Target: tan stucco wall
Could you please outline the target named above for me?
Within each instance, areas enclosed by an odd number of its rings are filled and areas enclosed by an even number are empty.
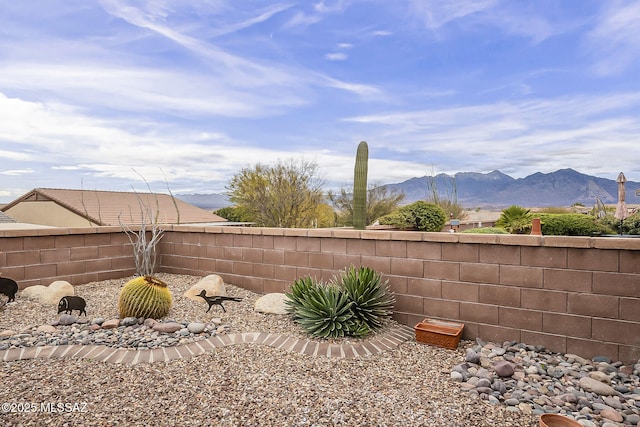
[[[84,227],[97,225],[88,222],[88,220],[74,213],[51,201],[24,201],[6,210],[5,213],[19,222],[24,223],[35,224],[59,227]]]

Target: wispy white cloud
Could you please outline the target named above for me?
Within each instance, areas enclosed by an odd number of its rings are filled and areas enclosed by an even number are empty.
[[[336,53],[331,53],[325,54],[325,59],[332,61],[343,61],[347,59],[348,59],[348,55],[346,53],[342,52],[334,52]]]
[[[0,175],[13,176],[20,176],[24,175],[33,174],[35,170],[31,169],[11,169],[9,170],[0,170]]]
[[[631,1],[613,1],[603,3],[603,12],[599,17],[593,30],[588,33],[585,40],[585,49],[595,57],[595,63],[592,70],[598,75],[605,76],[618,74],[640,60],[640,0]]]
[[[505,33],[530,38],[535,44],[552,36],[566,32],[574,28],[577,24],[567,19],[557,23],[551,21],[549,16],[543,16],[533,7],[514,6],[511,2],[500,0],[451,0],[447,1],[429,0],[411,0],[411,13],[421,19],[426,28],[441,38],[443,29],[455,21],[463,21],[467,24],[462,27],[465,31],[473,31],[481,27],[489,27],[496,28]]]
[[[632,115],[620,116],[620,112],[640,107],[640,93],[604,96],[583,96],[498,103],[352,117],[346,120],[367,125],[370,129],[371,139],[377,141],[391,151],[410,153],[412,157],[431,158],[448,170],[464,168],[473,171],[499,169],[506,173],[516,173],[521,176],[538,171],[551,171],[565,167],[567,163],[583,166],[583,170],[603,172],[611,170],[612,166],[628,170],[638,169],[637,160],[620,154],[632,152],[635,145],[640,146],[640,119]]]
[[[421,19],[426,27],[434,31],[456,20],[484,11],[493,7],[500,1],[498,0],[476,0],[472,1],[464,0],[452,0],[448,1],[430,0],[410,0],[411,10],[414,15]]]

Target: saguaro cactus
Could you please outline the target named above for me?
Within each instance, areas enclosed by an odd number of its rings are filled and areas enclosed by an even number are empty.
[[[354,170],[353,207],[353,226],[355,229],[364,230],[366,227],[366,211],[368,158],[368,147],[367,142],[363,141],[358,144],[355,166]]]

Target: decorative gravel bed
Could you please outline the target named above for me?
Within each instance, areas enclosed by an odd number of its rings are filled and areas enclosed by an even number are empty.
[[[36,359],[0,363],[2,381],[0,423],[7,426],[73,425],[94,426],[197,426],[208,425],[231,426],[509,426],[534,426],[538,424],[537,416],[513,412],[501,405],[490,404],[461,390],[459,386],[450,376],[451,369],[465,359],[465,349],[445,350],[408,341],[397,348],[377,355],[348,359],[314,357],[256,345],[241,345],[222,347],[201,356],[150,364],[123,365],[76,359]],[[207,305],[182,298],[182,293],[198,281],[200,277],[160,274],[160,278],[168,283],[174,295],[174,305],[169,317],[182,322],[197,322],[225,327],[230,332],[276,332],[306,339],[299,327],[286,316],[267,315],[254,312],[253,305],[260,295],[227,284],[227,294],[244,298],[241,303],[225,303],[226,313],[216,307],[206,314]],[[22,299],[18,294],[17,304],[5,307],[0,313],[0,331],[8,329],[27,334],[39,326],[49,324],[58,317],[56,308]],[[75,293],[87,299],[88,319],[117,317],[117,300],[120,289],[128,278],[78,286]],[[199,339],[194,335],[178,337],[178,342]]]

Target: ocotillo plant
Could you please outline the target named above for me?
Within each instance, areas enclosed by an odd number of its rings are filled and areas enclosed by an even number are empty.
[[[368,147],[367,142],[363,141],[358,144],[355,166],[354,170],[353,207],[353,226],[355,229],[364,230],[367,224],[366,214],[367,182],[368,160]]]

